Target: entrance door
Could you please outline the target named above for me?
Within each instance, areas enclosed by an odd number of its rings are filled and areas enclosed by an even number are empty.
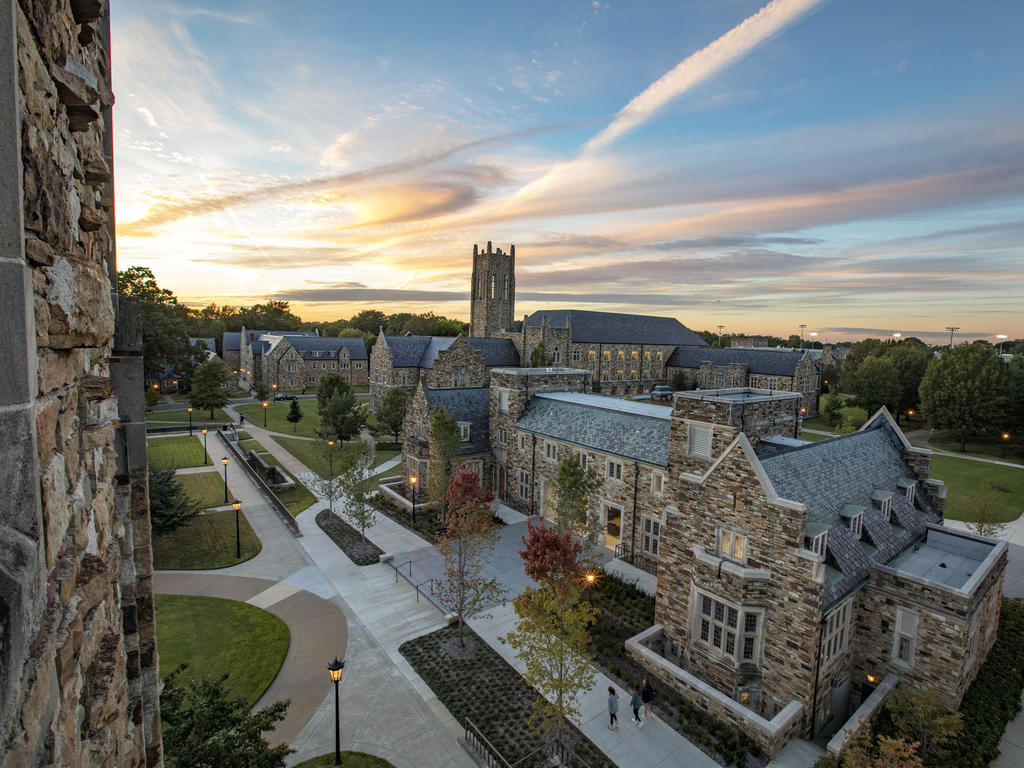
[[[498,498],[503,501],[506,500],[506,471],[504,466],[498,465],[497,468],[497,481],[496,485]]]
[[[608,504],[604,504],[603,507],[605,523],[605,531],[604,542],[605,546],[613,549],[620,543],[621,537],[621,530],[622,508]]]
[[[541,516],[546,519],[554,520],[556,513],[554,484],[547,479],[542,480],[541,501]]]

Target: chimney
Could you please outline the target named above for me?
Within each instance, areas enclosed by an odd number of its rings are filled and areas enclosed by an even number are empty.
[[[487,245],[487,253],[490,254],[492,253],[492,242],[488,240]]]
[[[510,247],[509,255],[513,257],[515,256],[515,246],[513,243]]]

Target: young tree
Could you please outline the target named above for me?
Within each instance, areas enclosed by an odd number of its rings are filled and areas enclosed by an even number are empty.
[[[600,518],[589,511],[590,499],[602,486],[603,481],[589,465],[585,470],[574,455],[568,455],[560,462],[555,483],[555,503],[556,513],[555,526],[560,531],[571,531],[583,540],[585,553],[588,558],[592,553],[593,548],[597,546],[600,534]]]
[[[369,499],[377,491],[376,484],[371,477],[375,459],[374,449],[371,445],[360,440],[351,444],[344,449],[339,460],[342,468],[337,480],[338,489],[344,497],[341,509],[343,514],[361,533],[364,542],[366,528],[374,526],[376,511]]]
[[[321,459],[320,471],[308,478],[307,485],[315,494],[328,500],[330,509],[334,511],[334,501],[339,498],[342,492],[342,484],[340,476],[345,467],[343,463],[341,447],[337,441],[321,439],[317,441],[317,446]]]
[[[547,350],[542,341],[532,349],[529,359],[529,367],[547,367],[553,365],[553,356]]]
[[[158,404],[163,400],[163,396],[158,389],[146,386],[145,391],[145,402],[147,408],[152,407]]]
[[[288,414],[286,416],[287,421],[293,424],[293,432],[297,431],[297,423],[304,417],[298,400],[296,399],[290,401],[290,406]]]
[[[999,357],[994,348],[983,345],[965,344],[943,353],[941,358],[933,360],[929,365],[920,386],[921,407],[924,414],[935,426],[950,430],[960,441],[960,452],[966,451],[967,436],[984,432],[994,432],[1003,426],[1009,404],[1008,394],[1012,383],[1008,367]]]
[[[673,375],[669,385],[673,391],[685,391],[691,389],[685,372],[681,370],[677,370]]]
[[[910,686],[899,686],[893,692],[886,704],[886,712],[890,718],[897,737],[906,741],[918,743],[921,755],[928,758],[930,764],[944,765],[949,755],[949,746],[957,741],[963,729],[963,714],[949,708],[939,691],[934,688],[923,689]]]
[[[319,432],[324,439],[334,438],[341,442],[348,440],[357,435],[365,422],[365,413],[351,389],[342,381],[345,386],[336,390],[329,398],[324,405],[320,405],[320,414],[321,424]],[[318,402],[321,394],[318,390]]]
[[[904,739],[881,736],[875,739],[869,722],[863,721],[860,726],[847,743],[840,754],[840,765],[844,768],[922,768],[923,764],[918,752],[919,744],[907,743]]]
[[[189,397],[192,406],[197,409],[209,409],[212,420],[215,408],[222,408],[230,402],[229,394],[222,386],[228,382],[228,374],[225,364],[218,358],[213,358],[196,367],[194,375],[192,391]]]
[[[898,400],[899,394],[898,374],[895,367],[888,358],[869,356],[857,368],[854,374],[845,378],[846,390],[856,395],[856,403],[865,408],[870,415],[883,406],[893,410]]]
[[[164,753],[164,765],[168,768],[192,768],[196,766],[216,766],[220,768],[284,768],[286,756],[294,751],[287,745],[270,746],[262,735],[273,731],[276,724],[285,718],[290,700],[279,701],[255,712],[243,699],[229,699],[223,687],[226,675],[218,679],[208,678],[183,682],[179,678],[188,665],[182,665],[163,678],[164,686],[160,695],[160,713]]]
[[[408,399],[408,393],[402,388],[394,387],[386,393],[377,410],[377,418],[387,431],[394,435],[394,441],[397,445],[404,420]]]
[[[837,395],[830,395],[827,400],[824,409],[824,413],[832,427],[837,427],[844,421],[844,402],[842,398]]]
[[[972,497],[970,505],[970,517],[972,521],[968,523],[968,527],[979,535],[996,538],[1001,536],[1005,532],[1006,523],[1001,520],[1003,510],[1002,509],[995,491],[991,483],[985,482],[979,492]]]
[[[501,599],[503,590],[498,580],[484,578],[483,573],[486,559],[498,537],[492,521],[493,514],[489,505],[494,495],[482,488],[479,475],[463,467],[450,481],[446,495],[447,507],[442,517],[442,532],[438,538],[438,547],[444,558],[444,578],[435,586],[435,594],[442,606],[459,618],[459,645],[464,645],[463,625],[466,619],[479,615],[491,603]]]
[[[582,547],[569,531],[559,532],[542,524],[534,525],[527,520],[527,537],[522,538],[524,549],[518,552],[525,562],[524,570],[534,581],[554,589],[561,595],[568,598],[569,594],[563,594],[582,584],[581,579],[583,567],[580,561]]]
[[[175,479],[175,470],[156,467],[151,464],[149,468],[149,495],[151,528],[154,536],[160,535],[173,531],[190,520],[200,512],[198,506],[189,499],[182,484]]]
[[[429,455],[428,498],[440,504],[443,514],[446,502],[445,498],[451,477],[451,461],[458,454],[460,443],[460,434],[457,421],[448,412],[441,408],[437,408],[432,413],[429,434]]]
[[[270,395],[270,389],[266,383],[261,380],[254,385],[255,392],[254,393],[257,399],[261,401],[265,401],[269,399]]]

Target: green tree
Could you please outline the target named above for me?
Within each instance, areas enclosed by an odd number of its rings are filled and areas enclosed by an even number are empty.
[[[380,328],[388,325],[388,317],[384,312],[374,309],[367,309],[361,311],[348,320],[350,326],[366,333],[377,334]]]
[[[865,408],[870,416],[883,405],[893,411],[899,395],[899,386],[896,368],[888,358],[870,356],[859,365],[853,375],[845,378],[845,386],[847,390],[855,395],[857,404]]]
[[[317,391],[318,404],[320,415],[320,436],[325,439],[347,440],[358,434],[365,422],[365,413],[348,384],[338,374],[328,374],[322,378]]]
[[[290,400],[290,405],[288,414],[286,416],[286,420],[293,424],[293,432],[297,431],[297,423],[303,418],[303,414],[298,399]]]
[[[197,505],[189,499],[182,484],[176,480],[174,469],[156,467],[149,464],[149,480],[148,485],[151,527],[153,536],[165,534],[175,530],[196,516],[200,511]]]
[[[687,377],[685,372],[681,370],[677,370],[672,376],[670,383],[670,386],[673,391],[684,391],[690,388],[689,387]]]
[[[498,538],[490,505],[494,495],[482,488],[478,474],[463,467],[450,480],[445,496],[446,508],[441,518],[442,527],[438,539],[438,548],[444,559],[444,576],[435,586],[435,595],[442,606],[458,618],[459,626],[458,633],[460,644],[464,646],[464,621],[482,614],[485,607],[501,599],[504,590],[496,579],[484,577],[483,571],[487,558]]]
[[[837,395],[831,395],[825,400],[824,413],[830,424],[834,428],[839,426],[844,421],[844,409],[845,405],[843,399]]]
[[[149,408],[161,403],[163,400],[163,396],[157,388],[151,387],[145,387],[145,399],[146,407]]]
[[[254,386],[256,399],[263,401],[269,400],[270,395],[270,389],[264,381],[261,380],[256,382]]]
[[[568,455],[560,462],[555,483],[555,507],[556,511],[555,526],[558,531],[570,531],[583,540],[585,554],[589,560],[598,543],[600,532],[600,520],[598,516],[590,513],[590,499],[601,488],[603,481],[589,464],[584,470],[575,455]]]
[[[371,445],[362,441],[356,441],[344,449],[340,458],[341,470],[337,482],[344,499],[341,512],[361,533],[365,542],[365,529],[374,525],[377,513],[370,500],[377,491],[377,484],[372,476],[372,471],[375,461],[375,452]]]
[[[460,446],[460,432],[457,421],[448,412],[441,408],[436,408],[431,415],[429,434],[429,453],[428,498],[439,504],[443,515],[446,503],[445,499],[452,474],[451,469],[452,459],[458,454]]]
[[[911,686],[899,686],[894,690],[886,704],[885,711],[891,723],[895,737],[919,745],[921,756],[932,765],[947,765],[951,747],[959,738],[963,729],[963,717],[961,713],[950,709],[941,693],[935,688],[919,688]]]
[[[960,441],[960,452],[965,451],[967,438],[974,434],[997,432],[1006,420],[1012,382],[1008,367],[993,348],[981,345],[962,345],[944,353],[930,363],[920,386],[921,407],[924,414],[934,426],[950,430]]]
[[[160,714],[164,752],[164,766],[172,768],[284,768],[286,756],[294,751],[287,745],[270,746],[262,734],[270,734],[285,717],[291,700],[279,701],[255,712],[243,699],[229,699],[224,689],[225,677],[183,681],[179,679],[188,665],[182,665],[163,678],[164,685],[160,695]]]
[[[314,474],[305,481],[309,488],[316,494],[321,497],[327,498],[331,511],[334,512],[334,502],[343,493],[341,475],[345,468],[341,447],[335,439],[318,439],[316,446],[321,459],[321,470],[319,474]]]
[[[151,270],[144,267],[131,267],[118,273],[118,292],[122,295],[138,299],[143,337],[143,367],[146,374],[166,373],[186,381],[190,380],[194,364],[194,351],[188,340],[187,313],[185,307],[179,304],[171,290],[159,288]]]
[[[133,266],[117,273],[117,286],[119,294],[158,304],[176,304],[177,300],[173,292],[159,287],[152,271],[148,267]]]
[[[189,397],[190,402],[195,409],[209,409],[211,420],[214,416],[214,409],[226,406],[230,401],[228,393],[223,386],[229,382],[229,375],[223,361],[218,358],[213,358],[195,368],[192,391]]]
[[[531,351],[529,359],[529,367],[533,368],[542,367],[547,367],[553,365],[553,357],[547,350],[543,342],[541,342],[534,347]]]
[[[382,399],[378,407],[376,415],[379,423],[394,436],[394,441],[397,445],[403,424],[408,402],[408,394],[403,388],[395,387],[389,390]]]
[[[990,482],[985,482],[979,492],[972,497],[970,504],[970,518],[972,522],[968,522],[968,527],[979,535],[990,537],[999,537],[1005,532],[1006,524],[1003,520],[1003,510],[995,490]]]
[[[258,304],[248,307],[242,307],[239,311],[240,323],[248,329],[257,329],[291,331],[302,330],[303,324],[302,319],[291,312],[288,301],[271,300],[263,304]]]
[[[896,373],[897,387],[897,395],[893,402],[897,424],[899,422],[901,414],[918,407],[919,389],[925,372],[933,357],[927,346],[919,340],[910,338],[893,345],[887,351],[885,356],[893,365]]]
[[[851,392],[848,385],[861,363],[868,357],[883,357],[887,349],[887,343],[875,338],[868,338],[852,345],[849,352],[843,362],[841,374],[842,378],[843,392]]]

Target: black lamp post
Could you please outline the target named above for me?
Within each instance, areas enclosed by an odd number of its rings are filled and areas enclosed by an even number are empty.
[[[329,439],[328,444],[329,474],[328,480],[329,502],[329,509],[333,515],[334,476],[333,475],[333,449],[334,441]]]
[[[412,489],[412,511],[411,520],[414,525],[416,521],[416,486],[418,482],[418,477],[414,475],[409,477],[409,481]]]
[[[333,765],[341,765],[340,742],[340,713],[339,684],[341,680],[345,662],[336,657],[327,667],[334,685],[335,695],[335,757]]]
[[[261,403],[264,410],[263,428],[267,428],[267,414],[268,402],[265,401]]]
[[[240,531],[239,516],[241,505],[240,500],[236,499],[233,502],[233,507],[235,512],[236,534],[236,559],[240,559]]]
[[[192,436],[192,416],[193,408],[189,406],[187,409],[189,425],[189,436]]]
[[[204,466],[209,463],[207,451],[207,427],[202,429],[204,448]]]
[[[1003,432],[1001,436],[1002,436],[1002,458],[1005,459],[1006,455],[1007,444],[1011,435],[1007,432]]]
[[[229,461],[228,457],[224,456],[221,461],[224,467],[224,503],[227,504],[228,502],[227,469]]]

